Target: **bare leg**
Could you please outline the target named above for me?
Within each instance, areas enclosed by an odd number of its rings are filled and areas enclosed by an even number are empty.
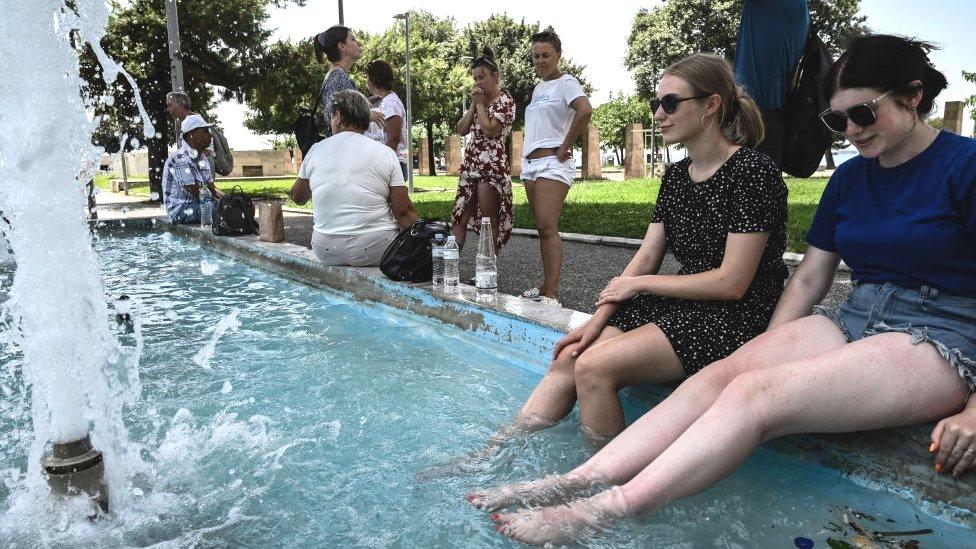
[[[459,222],[452,226],[452,232],[458,245],[459,249],[463,248],[467,234],[467,229],[470,217],[476,210],[477,206],[477,195],[475,198],[469,202],[465,209],[461,211]]]
[[[767,368],[789,361],[815,355],[844,346],[844,336],[832,322],[821,316],[808,316],[765,333],[747,343],[729,357],[710,365],[681,384],[670,396],[632,424],[585,463],[566,474],[546,477],[544,484],[539,480],[506,485],[482,491],[486,498],[498,503],[497,509],[515,502],[534,502],[536,492],[550,493],[554,484],[572,487],[592,485],[596,483],[622,484],[633,478],[674,442],[679,436],[707,410],[730,381],[742,372]],[[495,490],[511,495],[506,498],[495,497]]]
[[[869,337],[833,350],[771,368],[743,373],[730,382],[710,408],[659,456],[616,493],[608,491],[570,505],[568,510],[532,510],[494,517],[507,535],[532,544],[570,538],[614,517],[652,512],[664,503],[698,493],[730,474],[764,441],[790,434],[812,432],[849,432],[922,423],[950,415],[963,407],[969,389],[932,345],[913,345],[908,334],[888,333]]]
[[[562,260],[562,243],[558,231],[558,225],[569,186],[558,181],[540,178],[531,182],[526,182],[527,195],[532,186],[530,204],[537,226],[539,236],[544,278],[543,284],[540,288],[540,294],[557,299]]]
[[[578,358],[575,369],[576,391],[579,401],[581,426],[594,442],[609,441],[625,428],[625,419],[618,391],[625,387],[645,383],[660,383],[681,380],[684,376],[684,370],[669,341],[656,324],[648,324],[605,342],[592,346]]]

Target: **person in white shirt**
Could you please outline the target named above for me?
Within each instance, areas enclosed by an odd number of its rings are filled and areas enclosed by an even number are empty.
[[[405,159],[407,147],[407,133],[404,129],[406,114],[405,106],[393,90],[395,82],[393,68],[386,60],[375,60],[366,67],[367,87],[374,103],[373,111],[378,111],[382,114],[383,124],[371,123],[371,130],[379,130],[375,133],[366,135],[382,142],[394,150],[400,162],[404,180],[408,179],[408,165]]]
[[[523,297],[558,305],[558,290],[562,259],[562,246],[558,226],[565,199],[575,174],[575,165],[572,156],[572,146],[587,127],[592,114],[592,108],[577,78],[560,72],[561,40],[550,27],[532,36],[532,61],[537,74],[542,80],[534,89],[531,101],[525,112],[524,152],[521,176],[536,223],[539,236],[543,268],[543,284],[523,292]]]
[[[366,97],[353,89],[337,92],[333,98],[331,125],[333,136],[315,144],[304,159],[289,196],[300,206],[312,199],[314,223],[311,245],[318,258],[326,265],[378,266],[383,253],[400,230],[408,227],[417,220],[417,215],[407,192],[397,156],[390,148],[363,135],[370,122],[370,106]]]

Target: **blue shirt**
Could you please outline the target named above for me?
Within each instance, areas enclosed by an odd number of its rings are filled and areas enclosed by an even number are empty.
[[[873,283],[892,283],[915,289],[923,285],[958,295],[976,295],[976,140],[942,131],[928,148],[907,162],[891,168],[882,168],[877,160],[857,156],[839,166],[826,187],[807,237],[808,244],[827,251],[836,252],[852,269],[852,279]]]
[[[745,0],[742,14],[734,59],[734,68],[737,79],[763,111],[777,110],[782,108],[788,88],[790,76],[803,53],[809,31],[809,14],[807,0]]]
[[[332,134],[331,125],[333,96],[340,91],[357,89],[355,85],[345,70],[338,66],[333,66],[323,83],[321,91],[321,101],[323,105],[325,126],[325,135],[330,138]]]
[[[188,204],[195,204],[199,201],[185,187],[194,184],[200,185],[213,182],[213,177],[208,160],[182,141],[182,146],[167,158],[163,168],[163,202],[168,216],[172,218],[182,207]]]

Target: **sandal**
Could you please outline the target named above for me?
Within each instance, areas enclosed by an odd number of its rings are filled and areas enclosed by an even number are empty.
[[[538,287],[532,287],[521,294],[522,298],[537,300],[540,296],[540,292]]]

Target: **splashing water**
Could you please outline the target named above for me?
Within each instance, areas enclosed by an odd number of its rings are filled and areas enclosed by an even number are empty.
[[[238,310],[235,310],[220,320],[212,332],[211,338],[207,345],[194,355],[193,359],[194,363],[203,368],[207,369],[211,368],[210,362],[215,353],[217,344],[221,338],[226,332],[236,330],[242,325],[238,319]]]
[[[4,7],[0,22],[0,208],[9,225],[2,230],[9,242],[17,266],[8,300],[2,308],[8,343],[22,352],[21,375],[30,392],[34,439],[29,452],[26,476],[11,488],[12,511],[21,521],[30,515],[16,510],[44,508],[49,515],[48,492],[39,461],[48,442],[67,442],[80,439],[90,432],[93,444],[103,452],[112,508],[124,505],[126,482],[144,466],[137,446],[131,443],[122,418],[122,408],[136,401],[140,388],[137,366],[141,346],[123,348],[109,328],[107,304],[85,217],[86,200],[83,188],[102,151],[91,144],[92,125],[81,97],[78,58],[71,34],[92,45],[108,83],[124,72],[98,46],[108,19],[108,7],[103,0],[75,0],[73,10],[61,0],[34,0]],[[136,95],[147,137],[156,133]]]

